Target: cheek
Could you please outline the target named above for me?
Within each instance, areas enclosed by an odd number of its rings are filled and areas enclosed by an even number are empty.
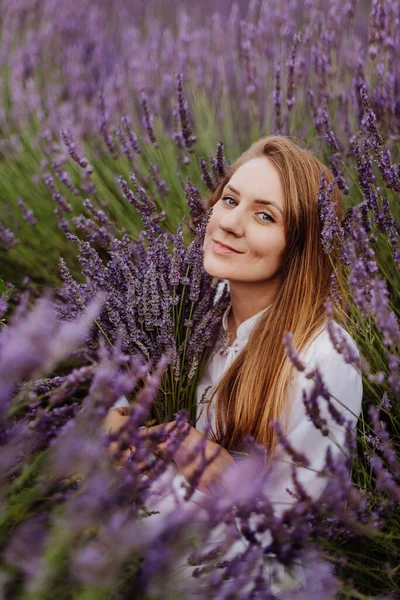
[[[252,255],[260,260],[265,259],[269,261],[273,259],[280,261],[284,253],[286,245],[283,235],[275,235],[267,238],[263,236],[258,239],[259,240],[253,238],[253,242],[251,245]]]
[[[206,234],[205,238],[209,238],[215,231],[217,227],[218,219],[217,215],[214,210],[209,221],[207,225]]]

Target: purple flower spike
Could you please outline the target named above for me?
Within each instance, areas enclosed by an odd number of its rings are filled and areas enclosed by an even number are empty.
[[[295,77],[294,77],[296,57],[299,44],[300,44],[301,38],[299,34],[295,34],[290,58],[287,63],[288,72],[287,81],[287,120],[286,124],[287,128],[287,132],[289,132],[289,128],[290,114],[293,108],[295,101]]]
[[[187,184],[185,188],[186,196],[186,201],[189,207],[191,220],[194,227],[204,218],[206,211],[204,204],[199,191],[196,186],[195,187],[189,177]]]
[[[279,441],[285,450],[291,457],[296,465],[304,467],[310,466],[310,462],[308,458],[304,454],[297,451],[290,443],[285,435],[283,434],[279,420],[274,420],[271,424],[277,435]]]
[[[205,184],[210,191],[214,191],[215,187],[215,185],[213,181],[212,182],[212,177],[207,168],[207,164],[205,159],[202,156],[200,159],[200,166],[202,174],[202,179]]]
[[[220,179],[222,179],[225,175],[225,170],[224,149],[224,145],[222,141],[219,141],[217,147],[217,172]]]
[[[61,136],[71,158],[88,174],[92,173],[93,169],[86,158],[81,156],[77,152],[75,143],[72,140],[71,135],[68,131],[63,129],[61,132]]]
[[[363,80],[362,82],[361,80],[359,90],[360,98],[365,112],[364,114],[363,123],[368,139],[369,144],[374,151],[379,151],[383,145],[383,141],[376,124],[377,118],[375,114],[370,105],[369,96],[366,84]]]
[[[305,370],[305,365],[300,359],[296,350],[293,345],[293,341],[292,334],[289,332],[284,335],[283,340],[285,354],[289,359],[292,364],[297,370],[301,372]]]
[[[141,103],[143,114],[143,123],[149,138],[150,142],[156,147],[158,147],[158,143],[154,132],[153,125],[153,115],[150,113],[147,96],[143,88],[141,95]]]
[[[114,159],[118,158],[118,152],[111,135],[109,131],[109,121],[103,92],[99,96],[100,123],[100,131],[102,135],[104,141],[110,153]]]
[[[275,68],[275,86],[273,92],[274,118],[274,128],[277,135],[282,134],[282,102],[281,79],[281,68],[278,63]]]
[[[32,210],[28,208],[24,201],[20,198],[18,198],[17,202],[21,209],[23,217],[26,223],[27,223],[32,226],[36,224],[37,220]]]
[[[121,120],[122,120],[123,125],[127,134],[128,139],[132,149],[136,154],[140,154],[141,152],[138,142],[138,141],[137,137],[132,128],[132,122],[129,116],[123,116]]]
[[[346,363],[355,365],[357,368],[361,369],[362,367],[360,355],[356,347],[348,342],[341,328],[333,321],[333,307],[331,299],[328,297],[324,304],[326,311],[326,315],[327,319],[326,324],[326,328],[328,332],[330,340],[336,352],[342,355]]]
[[[324,384],[321,376],[318,370],[313,371],[313,386],[308,394],[303,389],[303,402],[308,416],[316,428],[321,430],[321,433],[325,436],[329,435],[329,431],[327,421],[322,417],[318,402],[318,398],[321,396],[326,400],[330,400],[330,395]]]
[[[179,114],[181,125],[181,133],[184,144],[186,148],[190,149],[196,141],[197,137],[193,133],[190,116],[189,115],[188,103],[186,101],[183,95],[183,77],[181,73],[177,75],[178,106],[179,108]]]
[[[14,234],[11,230],[7,228],[0,222],[0,244],[7,250],[8,250],[15,246],[18,242],[18,240]]]
[[[342,237],[343,233],[338,219],[335,213],[335,207],[332,198],[333,190],[337,183],[336,179],[328,185],[326,179],[324,172],[321,172],[319,189],[317,199],[319,216],[321,225],[321,240],[324,251],[328,254],[333,250],[334,242],[336,236]]]

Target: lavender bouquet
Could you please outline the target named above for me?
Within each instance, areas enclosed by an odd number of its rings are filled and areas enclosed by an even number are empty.
[[[105,292],[107,296],[103,309],[96,322],[92,337],[87,343],[92,354],[96,352],[96,341],[99,331],[110,346],[118,346],[124,354],[137,355],[154,367],[164,355],[169,357],[169,365],[163,377],[151,414],[159,423],[171,420],[179,410],[186,409],[189,413],[191,423],[196,424],[196,388],[208,359],[224,340],[221,335],[221,320],[229,300],[226,286],[216,297],[216,283],[203,269],[202,248],[209,212],[204,209],[198,190],[189,182],[185,189],[191,216],[191,227],[196,229],[194,238],[185,249],[183,225],[179,227],[176,234],[166,233],[159,225],[161,214],[152,215],[156,207],[131,174],[131,180],[136,186],[136,195],[123,179],[119,179],[125,198],[136,206],[142,217],[144,226],[138,242],[134,243],[125,234],[119,239],[113,236],[113,229],[104,212],[96,209],[88,199],[84,207],[92,212],[90,227],[86,218],[86,233],[90,241],[82,241],[77,236],[67,233],[67,237],[78,245],[79,259],[86,282],[81,284],[74,280],[64,260],[61,260],[61,276],[65,286],[58,290],[58,314],[65,321],[75,319],[99,291]],[[101,247],[103,256],[93,247],[93,243]],[[76,219],[82,227],[83,217]],[[187,223],[185,232],[191,233]]]

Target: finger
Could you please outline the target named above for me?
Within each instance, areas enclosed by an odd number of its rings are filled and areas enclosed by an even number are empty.
[[[201,492],[208,496],[214,495],[211,489],[206,485],[202,484],[199,484],[196,489]]]

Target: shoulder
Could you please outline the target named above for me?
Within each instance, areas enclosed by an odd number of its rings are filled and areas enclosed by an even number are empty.
[[[311,338],[300,353],[300,357],[307,363],[312,362],[318,362],[318,358],[325,357],[331,357],[332,359],[340,357],[339,363],[346,363],[344,355],[337,350],[325,324],[311,337]],[[336,322],[333,322],[333,326],[336,339],[340,342],[343,347],[347,347],[349,352],[355,357],[360,358],[360,353],[355,342],[351,336],[342,325]]]

